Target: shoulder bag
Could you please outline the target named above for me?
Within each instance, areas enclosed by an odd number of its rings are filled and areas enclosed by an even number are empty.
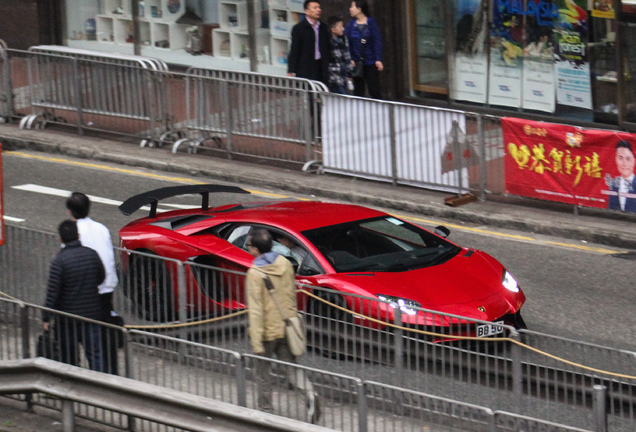
[[[352,76],[358,78],[363,78],[364,76],[364,54],[366,46],[366,39],[362,38],[361,41],[360,57],[358,61],[356,62],[354,71],[353,72]]]
[[[285,324],[286,338],[289,349],[294,356],[298,356],[303,355],[306,351],[306,335],[304,318],[298,311],[294,316],[286,318],[284,312],[275,292],[273,284],[268,275],[265,274],[264,279],[265,285],[273,299],[283,319]]]

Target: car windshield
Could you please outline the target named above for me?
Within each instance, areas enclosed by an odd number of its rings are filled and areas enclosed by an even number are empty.
[[[367,219],[305,231],[302,234],[313,243],[338,273],[362,271],[367,272],[398,272],[442,264],[458,254],[461,248],[421,228],[390,216],[385,216],[379,218]]]

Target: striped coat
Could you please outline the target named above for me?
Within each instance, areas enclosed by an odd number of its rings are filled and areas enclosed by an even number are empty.
[[[67,243],[64,248],[60,251],[51,264],[47,289],[45,307],[93,319],[101,320],[103,316],[101,300],[97,287],[102,283],[105,278],[104,267],[98,255],[94,250],[82,246],[79,240]],[[43,311],[43,321],[48,322],[49,318],[48,313]]]

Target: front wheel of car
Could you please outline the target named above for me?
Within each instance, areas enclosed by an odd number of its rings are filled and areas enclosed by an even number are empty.
[[[139,313],[144,319],[156,322],[163,322],[175,320],[174,295],[170,274],[165,264],[160,259],[158,255],[153,257],[138,255],[132,255],[130,261],[128,281],[130,286],[127,292],[129,299],[133,302]]]
[[[525,330],[528,328],[524,320],[521,315],[520,311],[517,311],[513,316],[512,318],[514,326],[517,330]]]
[[[343,297],[335,293],[320,291],[315,291],[314,294],[320,299],[312,298],[308,309],[310,313],[316,319],[322,319],[336,325],[339,323],[351,322],[350,316],[351,315],[342,309],[348,309],[346,302]]]

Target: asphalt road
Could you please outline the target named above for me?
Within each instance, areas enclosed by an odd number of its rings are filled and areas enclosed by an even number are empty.
[[[522,312],[528,325],[532,330],[617,348],[636,351],[636,331],[633,318],[636,314],[632,283],[633,261],[616,258],[613,253],[621,250],[602,246],[533,235],[531,240],[526,233],[500,230],[441,221],[433,221],[414,214],[399,215],[429,228],[439,223],[449,226],[452,232],[450,239],[458,244],[484,250],[502,262],[521,284],[528,299]],[[5,153],[3,157],[5,214],[11,224],[53,232],[61,220],[69,216],[64,206],[64,195],[72,191],[80,191],[106,200],[93,199],[92,217],[108,226],[115,242],[120,228],[133,219],[145,215],[143,210],[130,217],[123,216],[117,209],[118,203],[133,195],[161,187],[206,182],[205,178],[197,178],[64,157],[60,158],[46,154],[32,153],[27,157]],[[237,185],[254,192],[252,196],[222,194],[211,196],[211,206],[242,201],[308,198],[313,197],[291,196],[284,192],[243,185]],[[170,204],[199,204],[197,197],[188,196],[169,200]],[[171,207],[159,206],[167,211]]]

